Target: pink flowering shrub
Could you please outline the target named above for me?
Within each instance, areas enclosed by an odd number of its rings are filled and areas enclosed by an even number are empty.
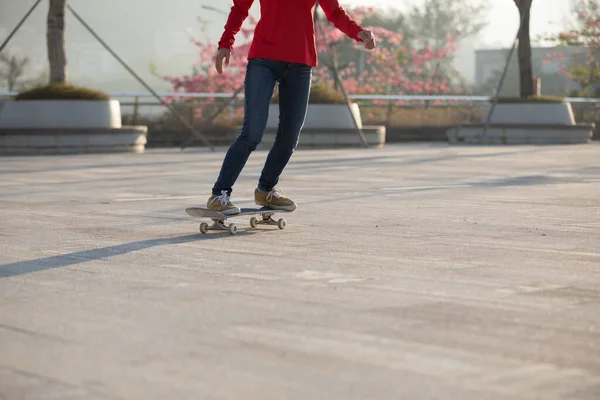
[[[313,83],[336,87],[329,49],[333,49],[337,56],[341,55],[341,47],[355,46],[357,56],[355,60],[340,68],[340,77],[348,94],[438,95],[449,94],[451,90],[448,77],[443,76],[437,69],[440,61],[448,57],[453,57],[456,52],[456,43],[450,35],[447,39],[447,45],[439,49],[434,49],[426,45],[420,48],[410,48],[405,45],[401,34],[379,27],[369,27],[375,34],[378,47],[371,51],[364,50],[363,45],[348,38],[320,15],[325,37],[321,35],[321,30],[317,28],[317,50],[321,64],[313,71]],[[229,65],[223,75],[219,75],[214,68],[214,58],[218,48],[215,43],[192,40],[198,51],[198,59],[194,74],[183,76],[162,76],[165,80],[171,84],[175,92],[232,93],[243,84],[247,57],[254,29],[258,22],[250,16],[236,37],[236,42]],[[192,102],[196,117],[206,117],[216,110],[227,99],[213,98],[190,100],[182,97],[178,102]],[[348,13],[360,24],[364,17],[375,12],[371,7],[347,8]],[[241,118],[244,109],[238,104],[227,112],[229,117]],[[366,51],[363,71],[359,73],[359,63],[360,51]]]
[[[591,10],[584,7],[586,3],[580,3],[579,7],[575,9],[576,18],[578,22],[578,28],[560,33],[548,39],[559,46],[585,47],[585,58],[581,60],[574,60],[568,65],[561,68],[560,72],[571,78],[581,86],[581,90],[570,94],[574,96],[593,97],[600,97],[600,15],[599,10]],[[565,62],[565,56],[555,55],[548,58],[556,61]]]

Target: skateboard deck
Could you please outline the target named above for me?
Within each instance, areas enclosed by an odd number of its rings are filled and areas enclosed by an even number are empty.
[[[212,226],[205,222],[200,223],[200,233],[205,234],[210,230],[227,230],[230,234],[235,235],[238,230],[237,225],[233,223],[228,225],[224,223],[227,219],[244,216],[253,215],[250,219],[250,227],[255,228],[259,225],[276,225],[280,229],[284,229],[288,222],[282,218],[275,220],[271,217],[277,213],[289,213],[294,211],[276,210],[264,207],[262,208],[241,208],[240,213],[231,215],[226,215],[216,211],[198,207],[190,207],[185,210],[188,215],[196,217],[207,218],[213,220]],[[261,219],[254,217],[254,215],[262,215]]]

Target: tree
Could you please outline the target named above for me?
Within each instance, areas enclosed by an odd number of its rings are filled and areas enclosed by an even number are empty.
[[[47,49],[50,68],[50,83],[66,83],[67,75],[67,63],[66,58],[64,33],[65,29],[65,18],[66,0],[49,0],[49,9],[47,17]]]
[[[489,9],[488,0],[426,0],[413,6],[404,13],[397,10],[378,10],[364,17],[363,23],[369,26],[378,26],[403,35],[403,45],[408,50],[429,47],[437,51],[448,47],[448,37],[457,43],[477,35],[487,24],[485,15]],[[430,65],[431,69],[423,73],[433,75],[440,79],[447,79],[454,92],[459,92],[467,87],[467,83],[453,65],[456,52],[447,52],[445,57]]]
[[[447,57],[452,57],[457,48],[452,37],[446,37],[445,46],[441,46],[437,49],[427,44],[417,47],[409,47],[404,44],[404,35],[381,27],[373,27],[372,30],[377,38],[378,47],[369,54],[369,65],[361,71],[355,62],[340,62],[342,56],[337,52],[346,45],[359,46],[330,24],[324,25],[325,37],[319,35],[317,45],[321,66],[314,71],[315,81],[326,82],[335,82],[334,65],[340,70],[340,77],[347,92],[358,94],[449,94],[449,80],[436,74],[435,66]],[[367,25],[363,20],[368,16],[373,15],[374,10],[370,8],[358,7],[347,10],[359,24]],[[328,46],[332,51],[332,56],[328,51]]]
[[[37,74],[37,76],[25,78],[27,68],[30,64],[30,59],[26,56],[21,57],[4,53],[0,55],[0,81],[6,84],[0,83],[0,87],[6,87],[10,92],[27,90],[28,89],[36,86],[40,86],[48,82],[48,75],[47,71],[43,71]]]
[[[585,55],[578,59],[576,58],[571,61],[571,65],[563,69],[563,73],[571,78],[581,86],[581,90],[570,94],[570,95],[588,97],[596,97],[600,96],[598,89],[600,82],[600,5],[598,0],[580,0],[575,3],[573,10],[575,16],[576,26],[572,29],[547,38],[549,41],[554,43],[560,47],[581,47],[585,48]]]
[[[584,27],[588,23],[590,19],[596,19],[600,18],[600,0],[575,0],[572,10],[574,14],[576,23],[578,28]]]
[[[416,40],[434,47],[443,47],[447,36],[451,35],[458,41],[471,37],[479,33],[488,24],[485,20],[485,14],[489,8],[489,1],[481,0],[425,0],[422,4],[413,6],[403,19],[405,35],[412,40]]]
[[[28,57],[19,57],[15,55],[8,55],[5,53],[0,54],[0,80],[6,82],[6,86],[10,92],[16,90],[22,82],[21,79],[25,73],[26,68],[30,61]]]
[[[65,50],[65,13],[67,6],[67,0],[49,0],[49,6],[46,24],[47,29],[46,36],[46,43],[49,68],[35,79],[30,80],[27,84],[23,85],[20,92],[17,96],[16,100],[49,100],[60,99],[105,101],[109,99],[108,95],[100,91],[83,87],[67,84],[67,66]],[[41,78],[46,85],[42,84]]]
[[[199,59],[192,68],[191,74],[183,76],[168,76],[160,75],[153,69],[153,73],[171,84],[175,92],[201,92],[212,93],[233,92],[243,85],[244,81],[246,64],[251,42],[251,38],[258,21],[250,14],[246,23],[236,37],[236,45],[233,51],[229,66],[223,75],[219,75],[214,68],[214,57],[217,51],[217,44],[207,39],[201,41],[194,38],[190,38],[191,43],[195,46],[198,52]],[[209,115],[220,108],[223,103],[229,99],[217,98],[192,99],[183,97],[176,100],[188,107],[190,102],[195,116]],[[239,108],[232,112],[232,116],[239,117],[243,114],[243,109]],[[175,99],[165,99],[171,103]]]
[[[530,12],[533,0],[513,0],[518,8],[521,22],[518,37],[518,53],[520,77],[520,98],[528,98],[534,95],[532,57],[530,31]]]
[[[362,72],[355,61],[332,59],[328,54],[328,46],[332,46],[335,51],[346,46],[354,46],[357,52],[361,44],[355,43],[332,25],[323,23],[324,37],[318,32],[317,50],[320,62],[320,66],[314,70],[312,81],[334,87],[335,76],[330,62],[335,61],[340,69],[341,79],[347,92],[357,94],[449,94],[449,79],[435,75],[433,65],[456,52],[456,47],[452,37],[448,37],[445,45],[436,50],[427,45],[409,48],[403,45],[403,35],[378,26],[372,29],[377,38],[378,47],[369,53],[368,64]],[[199,58],[193,74],[181,77],[163,76],[173,87],[175,91],[190,92],[232,92],[243,84],[251,36],[257,21],[251,19],[248,26],[243,27],[238,37],[230,65],[222,76],[214,72],[214,56],[217,46],[209,41],[191,40],[199,51]],[[210,113],[222,100],[216,99],[207,99],[197,108],[197,116]],[[346,9],[358,23],[364,24],[361,19],[372,14],[372,9],[360,7]],[[242,113],[242,109],[238,108],[237,113]]]

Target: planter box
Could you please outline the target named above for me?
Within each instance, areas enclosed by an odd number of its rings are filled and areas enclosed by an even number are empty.
[[[304,129],[356,129],[352,116],[353,113],[361,129],[362,123],[359,107],[357,103],[351,103],[352,115],[350,112],[347,105],[331,104],[309,104],[304,125]],[[267,129],[277,129],[279,122],[279,104],[271,104],[269,108],[269,114],[267,124]]]
[[[302,130],[297,147],[300,149],[305,148],[349,148],[363,146],[356,129],[313,129],[309,128]],[[362,130],[369,147],[376,148],[382,148],[386,142],[386,126],[364,126]],[[259,148],[267,150],[271,148],[275,140],[276,134],[276,129],[267,129],[264,134]]]
[[[60,154],[105,153],[144,153],[147,137],[147,126],[125,126],[117,129],[34,129],[12,128],[0,128],[0,155],[27,155]]]
[[[575,120],[571,105],[570,103],[503,103],[497,104],[490,122],[493,124],[544,124],[575,125]],[[492,104],[487,104],[484,117],[481,122],[486,123]]]
[[[509,145],[546,145],[579,144],[590,143],[593,135],[594,124],[576,124],[570,103],[510,103],[506,104],[498,104],[491,119],[490,125],[487,132],[485,132],[485,123],[492,107],[489,103],[481,124],[472,124],[455,127],[448,130],[447,135],[450,144],[467,144],[484,145],[488,144]]]
[[[454,144],[463,144],[486,145],[494,144],[499,145],[550,145],[583,144],[590,143],[593,134],[594,124],[583,124],[568,126],[554,125],[530,125],[502,124],[490,125],[487,134],[484,135],[485,125],[482,124],[478,125],[469,125],[451,128],[447,133],[449,143]]]
[[[22,101],[11,101],[5,102],[0,117],[0,128],[22,128],[33,129],[37,128],[96,129],[116,129],[121,128],[121,112],[119,100],[99,101],[71,100],[24,100]]]

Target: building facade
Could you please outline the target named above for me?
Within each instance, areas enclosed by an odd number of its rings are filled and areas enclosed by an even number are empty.
[[[580,86],[560,70],[568,67],[573,63],[584,64],[587,49],[583,47],[533,47],[532,52],[532,61],[534,73],[534,77],[541,79],[541,95],[563,96],[574,90],[579,90]],[[485,49],[476,51],[475,58],[476,67],[475,74],[475,84],[477,93],[483,95],[494,95],[509,53],[510,49]],[[502,96],[511,96],[518,95],[519,89],[518,56],[515,50],[501,93]]]

